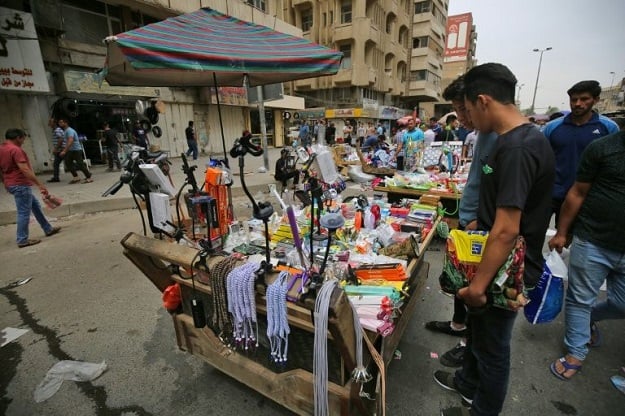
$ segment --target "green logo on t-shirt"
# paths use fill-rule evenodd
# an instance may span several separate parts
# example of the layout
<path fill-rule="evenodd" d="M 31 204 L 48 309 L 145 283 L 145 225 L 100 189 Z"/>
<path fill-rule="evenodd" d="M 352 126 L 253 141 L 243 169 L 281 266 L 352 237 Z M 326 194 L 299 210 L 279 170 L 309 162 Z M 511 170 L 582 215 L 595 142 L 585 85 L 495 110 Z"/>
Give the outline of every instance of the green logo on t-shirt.
<path fill-rule="evenodd" d="M 484 174 L 489 174 L 493 173 L 493 169 L 487 164 L 485 164 L 482 168 Z"/>

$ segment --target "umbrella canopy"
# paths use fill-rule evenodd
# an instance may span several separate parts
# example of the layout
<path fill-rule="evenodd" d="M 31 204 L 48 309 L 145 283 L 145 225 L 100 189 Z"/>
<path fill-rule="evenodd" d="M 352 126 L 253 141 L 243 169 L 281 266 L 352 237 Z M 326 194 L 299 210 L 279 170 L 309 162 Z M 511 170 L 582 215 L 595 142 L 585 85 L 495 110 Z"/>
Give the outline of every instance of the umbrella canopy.
<path fill-rule="evenodd" d="M 255 86 L 334 74 L 338 71 L 342 57 L 342 53 L 300 38 L 272 30 L 267 27 L 244 21 L 221 13 L 209 8 L 203 8 L 194 12 L 174 17 L 108 38 L 107 55 L 104 71 L 105 78 L 111 85 L 156 86 L 170 87 L 195 86 L 243 86 L 246 77 L 250 86 Z"/>
<path fill-rule="evenodd" d="M 453 112 L 450 112 L 441 117 L 438 121 L 438 123 L 443 124 L 447 124 L 447 118 L 452 115 L 457 117 L 457 115 L 455 111 L 451 111 Z"/>
<path fill-rule="evenodd" d="M 406 115 L 408 116 L 404 116 L 396 120 L 396 123 L 400 125 L 407 125 L 409 120 L 413 119 L 413 118 L 417 121 L 417 124 L 421 123 L 419 118 L 415 118 L 412 116 L 414 115 Z"/>

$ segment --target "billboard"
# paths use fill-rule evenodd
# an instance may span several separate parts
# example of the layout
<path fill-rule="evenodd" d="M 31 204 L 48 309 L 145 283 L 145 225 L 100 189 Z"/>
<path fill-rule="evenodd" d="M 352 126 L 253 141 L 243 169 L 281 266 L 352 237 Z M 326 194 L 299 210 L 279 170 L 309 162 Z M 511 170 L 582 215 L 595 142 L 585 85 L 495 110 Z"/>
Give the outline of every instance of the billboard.
<path fill-rule="evenodd" d="M 33 19 L 31 14 L 11 9 L 0 7 L 0 90 L 49 92 L 49 88 Z"/>
<path fill-rule="evenodd" d="M 473 24 L 472 13 L 465 13 L 459 15 L 449 16 L 447 20 L 446 37 L 447 40 L 444 52 L 444 62 L 453 62 L 466 60 L 471 40 L 471 32 Z"/>

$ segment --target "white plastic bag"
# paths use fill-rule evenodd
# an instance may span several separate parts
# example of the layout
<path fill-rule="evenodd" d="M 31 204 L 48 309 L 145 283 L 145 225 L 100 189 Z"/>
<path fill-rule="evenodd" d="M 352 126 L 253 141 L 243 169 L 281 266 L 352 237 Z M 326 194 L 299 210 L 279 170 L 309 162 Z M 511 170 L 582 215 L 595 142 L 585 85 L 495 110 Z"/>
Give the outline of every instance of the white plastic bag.
<path fill-rule="evenodd" d="M 556 276 L 564 280 L 568 280 L 568 269 L 561 256 L 556 250 L 551 250 L 547 256 L 545 260 L 547 266 L 551 272 L 553 276 Z"/>
<path fill-rule="evenodd" d="M 55 364 L 47 373 L 44 379 L 36 388 L 34 392 L 34 400 L 38 403 L 42 402 L 53 396 L 59 389 L 64 380 L 79 381 L 79 382 L 92 381 L 101 375 L 107 368 L 105 361 L 99 363 L 92 363 L 67 360 L 63 360 Z"/>

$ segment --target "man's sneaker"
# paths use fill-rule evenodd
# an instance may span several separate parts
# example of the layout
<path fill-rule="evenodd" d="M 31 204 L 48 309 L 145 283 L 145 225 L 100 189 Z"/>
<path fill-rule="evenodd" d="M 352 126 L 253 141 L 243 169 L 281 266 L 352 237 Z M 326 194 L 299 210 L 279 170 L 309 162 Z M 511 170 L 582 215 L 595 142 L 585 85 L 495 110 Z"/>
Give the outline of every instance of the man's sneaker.
<path fill-rule="evenodd" d="M 463 330 L 458 330 L 454 329 L 451 325 L 451 321 L 430 321 L 425 324 L 425 328 L 429 330 L 455 336 L 464 337 L 466 336 L 466 326 Z"/>
<path fill-rule="evenodd" d="M 473 400 L 459 391 L 456 385 L 454 378 L 454 374 L 444 371 L 438 371 L 434 372 L 434 381 L 443 388 L 450 391 L 457 392 L 461 396 L 462 400 L 462 405 L 466 407 L 470 407 Z"/>
<path fill-rule="evenodd" d="M 459 343 L 450 350 L 446 352 L 441 356 L 439 360 L 442 365 L 449 367 L 461 367 L 463 362 L 466 346 Z"/>
<path fill-rule="evenodd" d="M 449 407 L 451 408 L 441 409 L 440 415 L 443 416 L 470 416 L 470 412 L 468 408 L 464 407 Z"/>

